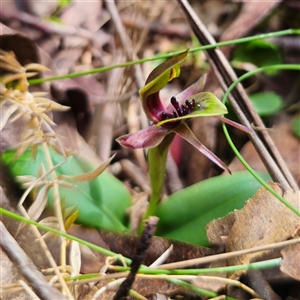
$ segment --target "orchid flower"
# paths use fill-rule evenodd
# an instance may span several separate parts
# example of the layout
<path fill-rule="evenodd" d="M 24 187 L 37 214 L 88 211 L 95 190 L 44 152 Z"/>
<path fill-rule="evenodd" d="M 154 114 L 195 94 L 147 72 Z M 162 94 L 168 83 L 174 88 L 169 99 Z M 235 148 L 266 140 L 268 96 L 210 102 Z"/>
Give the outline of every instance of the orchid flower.
<path fill-rule="evenodd" d="M 159 96 L 159 91 L 166 86 L 168 82 L 180 75 L 180 66 L 186 59 L 188 50 L 171 58 L 155 68 L 150 74 L 147 79 L 144 87 L 139 91 L 143 109 L 147 117 L 152 123 L 149 127 L 130 134 L 120 136 L 117 140 L 122 146 L 135 149 L 140 148 L 149 148 L 148 154 L 150 179 L 152 184 L 152 198 L 156 199 L 151 202 L 156 202 L 147 214 L 151 214 L 160 196 L 162 188 L 166 157 L 170 145 L 176 133 L 192 145 L 216 164 L 223 169 L 230 172 L 229 168 L 211 151 L 204 146 L 196 137 L 186 123 L 186 119 L 203 116 L 214 116 L 221 120 L 249 133 L 252 131 L 242 125 L 221 117 L 221 115 L 226 114 L 227 110 L 224 104 L 211 92 L 201 92 L 205 83 L 206 75 L 202 76 L 199 80 L 176 96 L 172 97 L 169 105 L 165 107 Z"/>
<path fill-rule="evenodd" d="M 168 60 L 157 67 L 152 71 L 146 81 L 145 85 L 140 91 L 140 95 L 142 102 L 142 106 L 147 117 L 153 124 L 146 128 L 133 133 L 121 136 L 117 140 L 122 146 L 135 149 L 140 148 L 153 148 L 159 145 L 166 136 L 172 132 L 179 135 L 191 144 L 215 163 L 221 168 L 230 172 L 227 166 L 212 152 L 203 145 L 195 136 L 184 120 L 191 118 L 203 116 L 217 116 L 228 113 L 225 105 L 213 94 L 209 92 L 201 92 L 205 83 L 206 75 L 202 76 L 199 80 L 178 95 L 171 98 L 170 104 L 165 108 L 159 96 L 159 91 L 170 81 L 174 78 L 180 75 L 179 65 L 186 59 L 187 51 Z M 223 121 L 248 132 L 248 129 L 241 125 L 227 119 L 218 117 Z"/>

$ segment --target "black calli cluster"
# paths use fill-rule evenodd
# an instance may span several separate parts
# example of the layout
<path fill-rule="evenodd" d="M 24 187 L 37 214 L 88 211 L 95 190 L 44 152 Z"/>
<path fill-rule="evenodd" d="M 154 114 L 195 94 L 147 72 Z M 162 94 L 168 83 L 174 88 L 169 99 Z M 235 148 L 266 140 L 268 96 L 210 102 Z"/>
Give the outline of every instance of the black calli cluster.
<path fill-rule="evenodd" d="M 170 101 L 174 109 L 171 114 L 165 113 L 167 112 L 162 112 L 161 117 L 162 120 L 171 119 L 176 118 L 187 115 L 200 108 L 200 104 L 196 103 L 195 99 L 192 99 L 192 101 L 185 100 L 185 104 L 180 105 L 175 96 L 173 96 Z M 179 121 L 175 121 L 175 119 L 172 127 L 176 125 L 174 123 L 178 124 Z M 166 123 L 161 126 L 167 125 L 169 128 L 168 124 L 171 125 L 170 123 Z"/>

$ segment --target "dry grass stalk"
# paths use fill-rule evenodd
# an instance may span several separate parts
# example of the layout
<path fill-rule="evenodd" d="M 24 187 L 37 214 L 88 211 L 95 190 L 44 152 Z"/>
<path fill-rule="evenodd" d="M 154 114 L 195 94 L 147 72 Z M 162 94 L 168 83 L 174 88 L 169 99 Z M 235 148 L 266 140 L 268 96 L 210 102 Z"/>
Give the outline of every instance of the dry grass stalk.
<path fill-rule="evenodd" d="M 0 54 L 1 68 L 5 73 L 0 82 L 0 107 L 4 112 L 0 125 L 0 131 L 9 121 L 10 123 L 22 118 L 26 123 L 21 133 L 21 140 L 16 152 L 17 157 L 24 153 L 29 146 L 32 147 L 32 152 L 35 156 L 38 146 L 42 147 L 46 160 L 47 166 L 42 165 L 37 175 L 39 178 L 32 180 L 32 177 L 24 178 L 29 184 L 29 188 L 19 202 L 18 208 L 25 217 L 37 220 L 40 216 L 47 202 L 47 193 L 51 186 L 54 191 L 54 204 L 55 214 L 60 230 L 65 232 L 65 228 L 59 192 L 59 184 L 57 178 L 55 167 L 52 160 L 49 147 L 51 147 L 61 154 L 66 157 L 66 152 L 59 140 L 53 129 L 55 125 L 48 113 L 54 110 L 64 111 L 70 109 L 44 97 L 45 93 L 30 93 L 27 79 L 35 75 L 41 71 L 47 70 L 47 68 L 38 64 L 21 65 L 13 53 L 0 50 Z M 38 230 L 35 228 L 36 235 L 44 250 L 52 267 L 54 268 L 60 282 L 66 294 L 70 299 L 73 298 L 54 260 Z M 23 206 L 23 203 L 26 197 L 32 189 L 36 191 L 36 198 L 27 212 Z M 61 265 L 66 265 L 66 242 L 65 238 L 61 237 Z"/>

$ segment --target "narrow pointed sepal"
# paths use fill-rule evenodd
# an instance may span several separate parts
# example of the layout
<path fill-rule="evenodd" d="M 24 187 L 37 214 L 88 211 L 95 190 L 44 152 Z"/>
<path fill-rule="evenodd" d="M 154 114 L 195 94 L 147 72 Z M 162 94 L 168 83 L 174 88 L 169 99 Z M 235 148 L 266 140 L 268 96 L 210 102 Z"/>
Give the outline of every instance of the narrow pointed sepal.
<path fill-rule="evenodd" d="M 173 129 L 171 130 L 173 131 L 179 135 L 188 142 L 192 145 L 203 154 L 217 165 L 224 170 L 225 170 L 231 174 L 230 170 L 222 160 L 221 160 L 211 151 L 204 146 L 196 137 L 186 123 L 182 122 L 180 124 Z"/>
<path fill-rule="evenodd" d="M 247 127 L 243 125 L 226 118 L 221 116 L 213 116 L 216 118 L 220 121 L 227 124 L 232 126 L 251 135 L 252 137 L 253 133 L 252 135 L 252 130 Z"/>
<path fill-rule="evenodd" d="M 163 140 L 168 133 L 169 131 L 166 129 L 162 127 L 158 127 L 154 125 L 151 125 L 151 126 L 133 133 L 121 136 L 115 140 L 124 147 L 135 149 L 144 148 L 152 148 L 158 146 Z"/>
<path fill-rule="evenodd" d="M 208 74 L 205 74 L 202 76 L 194 83 L 178 94 L 177 93 L 176 98 L 179 103 L 179 105 L 183 104 L 185 100 L 192 96 L 201 92 L 202 92 L 203 89 L 206 81 L 207 75 Z"/>

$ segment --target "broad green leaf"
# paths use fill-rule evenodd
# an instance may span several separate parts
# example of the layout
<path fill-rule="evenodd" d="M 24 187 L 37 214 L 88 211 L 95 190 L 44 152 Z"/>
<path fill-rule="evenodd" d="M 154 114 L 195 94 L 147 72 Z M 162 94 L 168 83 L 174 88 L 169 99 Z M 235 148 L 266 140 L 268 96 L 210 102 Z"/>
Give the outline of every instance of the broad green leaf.
<path fill-rule="evenodd" d="M 91 181 L 86 181 L 82 182 L 69 180 L 68 181 L 76 186 L 76 188 L 66 187 L 60 187 L 60 196 L 63 201 L 66 208 L 71 207 L 80 211 L 76 222 L 88 226 L 110 230 L 121 231 L 127 231 L 126 224 L 126 216 L 125 211 L 131 205 L 131 201 L 129 193 L 125 187 L 112 175 L 104 171 L 99 177 Z M 11 173 L 14 177 L 18 176 L 27 175 L 35 176 L 43 163 L 47 169 L 47 161 L 41 147 L 38 148 L 35 160 L 29 147 L 22 155 L 15 160 L 16 149 L 10 149 L 3 153 L 1 157 L 3 161 L 8 167 Z M 71 176 L 89 172 L 96 167 L 75 155 L 68 157 L 67 162 L 63 164 L 56 169 L 56 173 L 58 176 L 63 174 Z M 50 148 L 51 157 L 55 166 L 66 159 Z M 53 193 L 51 188 L 48 195 L 48 202 L 51 207 L 53 204 Z"/>
<path fill-rule="evenodd" d="M 277 46 L 273 43 L 263 40 L 256 40 L 252 41 L 238 45 L 235 50 L 233 56 L 233 61 L 244 62 L 249 62 L 259 67 L 262 67 L 271 65 L 280 64 L 282 60 L 280 52 Z M 270 75 L 273 75 L 277 73 L 276 69 L 271 71 L 265 72 Z"/>
<path fill-rule="evenodd" d="M 205 227 L 211 220 L 222 217 L 235 209 L 241 209 L 247 199 L 251 198 L 261 186 L 252 176 L 249 172 L 236 172 L 232 175 L 224 175 L 208 179 L 193 185 L 172 195 L 165 201 L 160 203 L 154 213 L 160 218 L 156 234 L 163 237 L 174 239 L 181 241 L 204 246 L 208 246 L 209 244 L 206 234 Z M 265 173 L 259 173 L 264 180 L 270 180 L 269 175 Z"/>
<path fill-rule="evenodd" d="M 213 93 L 209 92 L 202 92 L 195 95 L 189 97 L 187 100 L 191 102 L 194 99 L 199 108 L 193 112 L 187 115 L 175 118 L 172 118 L 164 120 L 158 123 L 157 122 L 157 126 L 161 126 L 163 124 L 180 120 L 203 116 L 212 116 L 225 114 L 227 113 L 227 109 L 226 107 Z"/>
<path fill-rule="evenodd" d="M 274 114 L 282 109 L 283 105 L 283 99 L 277 94 L 273 92 L 261 92 L 263 93 L 258 93 L 250 95 L 250 99 L 257 113 L 261 116 L 269 116 Z"/>
<path fill-rule="evenodd" d="M 300 115 L 296 116 L 292 121 L 292 127 L 293 131 L 298 138 L 300 138 Z"/>

